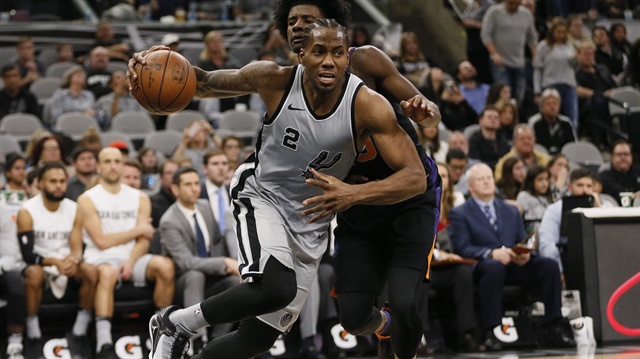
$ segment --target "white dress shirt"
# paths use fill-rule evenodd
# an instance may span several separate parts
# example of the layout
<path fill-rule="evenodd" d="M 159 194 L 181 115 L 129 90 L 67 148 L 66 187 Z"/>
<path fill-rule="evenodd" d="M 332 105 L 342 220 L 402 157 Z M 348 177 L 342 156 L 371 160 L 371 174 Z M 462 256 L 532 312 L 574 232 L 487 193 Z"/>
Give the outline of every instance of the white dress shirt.
<path fill-rule="evenodd" d="M 181 205 L 179 201 L 175 201 L 180 211 L 185 217 L 189 223 L 191 227 L 197 242 L 197 235 L 195 229 L 195 222 L 193 216 L 195 212 L 198 222 L 199 226 L 203 234 L 205 245 L 208 251 L 210 251 L 210 243 L 209 232 L 204 219 L 201 214 L 195 206 L 193 211 Z"/>

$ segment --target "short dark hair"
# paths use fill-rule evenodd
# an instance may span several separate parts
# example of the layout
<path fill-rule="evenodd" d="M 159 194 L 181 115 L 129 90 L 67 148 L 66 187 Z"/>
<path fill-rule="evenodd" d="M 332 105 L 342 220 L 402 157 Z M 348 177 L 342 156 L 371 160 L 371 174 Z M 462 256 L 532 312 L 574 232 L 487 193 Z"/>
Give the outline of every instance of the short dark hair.
<path fill-rule="evenodd" d="M 290 10 L 295 6 L 302 5 L 309 5 L 318 7 L 323 17 L 333 19 L 341 25 L 347 27 L 351 19 L 351 5 L 343 0 L 278 0 L 273 15 L 273 19 L 277 28 L 285 40 L 289 40 L 287 38 L 288 18 Z"/>
<path fill-rule="evenodd" d="M 306 47 L 311 37 L 313 30 L 322 28 L 329 29 L 333 29 L 337 31 L 342 32 L 344 35 L 348 46 L 349 41 L 346 28 L 338 23 L 336 20 L 323 18 L 321 19 L 317 19 L 316 22 L 307 27 L 304 32 L 304 37 L 302 43 L 302 48 Z"/>
<path fill-rule="evenodd" d="M 628 146 L 631 150 L 633 150 L 632 145 L 630 142 L 624 139 L 619 139 L 614 142 L 611 147 L 613 154 L 613 152 L 618 145 L 624 145 Z"/>
<path fill-rule="evenodd" d="M 18 65 L 14 63 L 12 63 L 4 65 L 0 71 L 0 76 L 2 76 L 4 78 L 7 73 L 15 69 L 15 70 L 19 70 L 19 69 Z"/>
<path fill-rule="evenodd" d="M 467 156 L 462 149 L 456 148 L 449 150 L 446 156 L 446 163 L 448 164 L 450 163 L 452 159 L 467 160 Z"/>
<path fill-rule="evenodd" d="M 528 170 L 524 181 L 522 185 L 522 190 L 527 192 L 535 196 L 537 195 L 535 188 L 535 180 L 537 176 L 543 173 L 550 175 L 548 169 L 545 167 L 534 165 Z M 551 200 L 551 191 L 549 186 L 546 193 L 543 193 L 543 195 L 547 196 L 547 199 Z"/>
<path fill-rule="evenodd" d="M 589 169 L 581 167 L 572 170 L 569 177 L 570 179 L 570 183 L 573 183 L 578 180 L 583 178 L 588 177 L 593 179 L 593 174 Z"/>
<path fill-rule="evenodd" d="M 39 171 L 38 170 L 34 168 L 34 170 L 28 172 L 27 175 L 26 180 L 28 185 L 32 185 L 35 179 L 36 181 L 38 174 Z"/>
<path fill-rule="evenodd" d="M 166 165 L 172 163 L 179 167 L 179 163 L 171 159 L 166 159 L 162 164 L 159 169 L 159 173 L 161 177 L 162 176 L 164 172 L 165 168 Z"/>
<path fill-rule="evenodd" d="M 71 154 L 72 161 L 75 163 L 76 162 L 78 157 L 83 154 L 86 153 L 91 153 L 96 160 L 97 160 L 96 154 L 93 151 L 86 147 L 82 146 L 78 147 L 76 147 Z"/>
<path fill-rule="evenodd" d="M 183 174 L 190 173 L 194 173 L 198 175 L 198 171 L 191 167 L 182 167 L 178 169 L 177 169 L 173 176 L 172 180 L 172 184 L 179 186 L 180 184 L 181 177 Z"/>
<path fill-rule="evenodd" d="M 216 148 L 207 152 L 203 157 L 203 165 L 205 165 L 206 166 L 210 158 L 215 156 L 222 155 L 227 155 L 220 149 Z"/>
<path fill-rule="evenodd" d="M 64 173 L 66 177 L 67 175 L 67 171 L 65 165 L 61 162 L 56 162 L 58 161 L 54 162 L 48 162 L 39 167 L 37 173 L 37 177 L 38 181 L 41 181 L 44 177 L 47 172 L 51 170 L 58 169 L 62 170 Z"/>
<path fill-rule="evenodd" d="M 132 167 L 138 169 L 140 172 L 141 173 L 143 172 L 141 164 L 138 161 L 134 160 L 128 160 L 124 162 L 124 166 Z"/>
<path fill-rule="evenodd" d="M 20 160 L 21 160 L 26 163 L 26 158 L 18 153 L 16 152 L 9 152 L 5 157 L 5 162 L 4 169 L 5 173 L 8 173 L 16 162 Z"/>
<path fill-rule="evenodd" d="M 478 118 L 482 118 L 487 111 L 495 111 L 499 116 L 500 112 L 494 105 L 490 104 L 487 104 L 481 112 Z"/>

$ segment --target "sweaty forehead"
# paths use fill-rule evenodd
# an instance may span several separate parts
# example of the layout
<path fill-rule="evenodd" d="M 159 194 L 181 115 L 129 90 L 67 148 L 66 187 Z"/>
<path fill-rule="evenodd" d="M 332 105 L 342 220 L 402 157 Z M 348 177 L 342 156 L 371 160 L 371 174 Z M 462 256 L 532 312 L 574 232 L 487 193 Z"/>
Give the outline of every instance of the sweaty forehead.
<path fill-rule="evenodd" d="M 334 46 L 344 44 L 346 41 L 346 34 L 342 31 L 334 29 L 322 28 L 316 28 L 311 31 L 311 44 L 316 45 Z"/>

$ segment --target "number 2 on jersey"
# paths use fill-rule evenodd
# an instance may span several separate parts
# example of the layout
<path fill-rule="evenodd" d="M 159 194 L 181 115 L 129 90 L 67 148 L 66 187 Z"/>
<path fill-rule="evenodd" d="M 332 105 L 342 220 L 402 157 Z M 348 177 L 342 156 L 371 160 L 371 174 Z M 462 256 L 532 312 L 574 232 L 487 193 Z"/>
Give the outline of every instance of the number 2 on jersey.
<path fill-rule="evenodd" d="M 284 134 L 282 145 L 295 151 L 297 148 L 297 143 L 300 139 L 300 135 L 299 131 L 293 128 L 289 127 L 288 126 L 285 130 L 285 136 Z"/>

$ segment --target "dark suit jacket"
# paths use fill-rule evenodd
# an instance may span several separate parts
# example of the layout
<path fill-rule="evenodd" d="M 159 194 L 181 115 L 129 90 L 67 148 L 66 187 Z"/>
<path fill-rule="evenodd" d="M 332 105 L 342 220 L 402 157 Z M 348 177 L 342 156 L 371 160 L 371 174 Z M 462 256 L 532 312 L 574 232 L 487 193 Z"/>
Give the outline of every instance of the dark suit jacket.
<path fill-rule="evenodd" d="M 151 197 L 152 213 L 152 224 L 154 228 L 158 228 L 161 218 L 168 209 L 176 200 L 173 194 L 161 187 L 160 191 Z"/>
<path fill-rule="evenodd" d="M 160 221 L 160 239 L 163 249 L 163 253 L 171 257 L 175 263 L 177 275 L 180 275 L 185 272 L 191 270 L 195 270 L 200 271 L 208 275 L 217 275 L 222 276 L 226 275 L 224 258 L 228 257 L 228 253 L 225 241 L 219 230 L 208 202 L 203 200 L 198 200 L 196 206 L 204 218 L 210 240 L 210 245 L 209 250 L 210 254 L 210 258 L 202 258 L 196 255 L 196 241 L 194 232 L 188 221 L 178 207 L 177 203 L 172 204 L 162 217 Z"/>
<path fill-rule="evenodd" d="M 498 221 L 499 229 L 498 234 L 493 228 L 481 209 L 474 200 L 470 199 L 460 206 L 452 209 L 449 215 L 450 224 L 447 228 L 449 232 L 454 252 L 466 258 L 483 259 L 483 255 L 490 249 L 499 248 L 503 246 L 511 247 L 526 237 L 522 218 L 517 209 L 501 200 L 494 198 L 494 204 Z"/>

